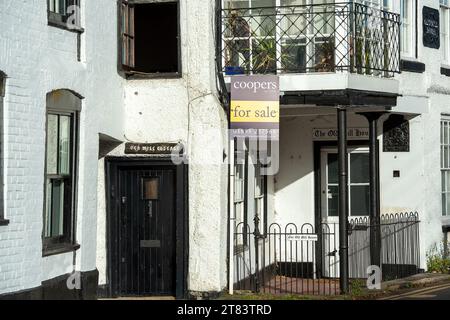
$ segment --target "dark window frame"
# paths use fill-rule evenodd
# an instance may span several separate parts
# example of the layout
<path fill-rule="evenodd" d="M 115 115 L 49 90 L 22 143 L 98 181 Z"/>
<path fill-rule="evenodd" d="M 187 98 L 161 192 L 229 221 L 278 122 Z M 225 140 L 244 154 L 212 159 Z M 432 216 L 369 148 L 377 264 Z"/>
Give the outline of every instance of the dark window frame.
<path fill-rule="evenodd" d="M 55 0 L 47 0 L 47 11 L 48 25 L 59 28 L 69 31 L 83 34 L 84 30 L 81 26 L 81 17 L 77 17 L 79 24 L 76 28 L 68 28 L 67 23 L 68 18 L 73 15 L 67 12 L 67 8 L 74 5 L 81 8 L 81 0 L 66 0 L 66 6 L 64 14 L 58 13 L 50 10 L 50 2 Z"/>
<path fill-rule="evenodd" d="M 128 79 L 172 79 L 182 78 L 182 67 L 181 44 L 180 0 L 164 0 L 160 1 L 156 0 L 117 0 L 118 15 L 117 19 L 118 23 L 118 50 L 118 73 L 122 76 Z M 160 3 L 177 3 L 177 42 L 178 70 L 175 72 L 157 72 L 151 73 L 135 71 L 135 57 L 136 59 L 134 40 L 136 30 L 128 26 L 127 31 L 123 29 L 122 21 L 135 22 L 134 5 L 155 4 Z M 124 46 L 125 40 L 128 40 L 127 45 L 128 49 L 126 53 L 126 57 L 124 57 Z M 122 13 L 126 10 L 128 15 L 126 16 Z M 133 48 L 131 52 L 129 48 Z"/>
<path fill-rule="evenodd" d="M 3 158 L 4 150 L 3 128 L 4 110 L 3 103 L 3 99 L 5 95 L 6 79 L 7 78 L 6 74 L 0 71 L 0 114 L 1 112 L 0 118 L 1 122 L 0 127 L 0 159 L 1 163 L 0 168 L 3 169 L 4 164 Z M 0 173 L 0 192 L 2 193 L 0 197 L 0 226 L 5 226 L 9 224 L 9 220 L 5 219 L 4 204 L 3 174 L 3 170 Z"/>
<path fill-rule="evenodd" d="M 78 164 L 80 120 L 81 102 L 81 97 L 75 95 L 74 93 L 70 92 L 72 101 L 68 101 L 69 103 L 60 107 L 54 105 L 49 103 L 49 99 L 47 96 L 47 104 L 45 130 L 45 157 L 44 178 L 43 219 L 42 242 L 43 243 L 42 252 L 42 256 L 49 256 L 73 251 L 79 249 L 80 247 L 76 240 L 77 192 L 78 188 L 77 177 Z M 58 116 L 58 124 L 60 116 L 70 116 L 71 129 L 70 130 L 71 141 L 70 146 L 71 153 L 70 158 L 70 175 L 52 174 L 47 174 L 47 159 L 48 121 L 49 115 L 54 115 Z M 45 237 L 47 202 L 47 179 L 63 181 L 70 181 L 70 188 L 64 192 L 66 196 L 70 193 L 70 203 L 64 203 L 63 226 L 63 235 L 54 237 Z M 74 99 L 78 99 L 77 103 L 73 105 L 69 102 L 74 102 Z M 59 90 L 66 93 L 68 90 Z M 58 136 L 59 134 L 59 124 L 58 126 Z M 56 165 L 59 166 L 59 160 Z M 59 158 L 59 152 L 57 154 Z"/>

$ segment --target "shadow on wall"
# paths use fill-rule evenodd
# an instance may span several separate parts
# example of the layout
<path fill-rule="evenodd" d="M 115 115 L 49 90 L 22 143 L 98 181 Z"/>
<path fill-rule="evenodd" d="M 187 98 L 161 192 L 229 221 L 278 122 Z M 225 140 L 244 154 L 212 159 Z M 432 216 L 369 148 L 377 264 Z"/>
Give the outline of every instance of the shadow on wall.
<path fill-rule="evenodd" d="M 285 117 L 281 118 L 280 127 L 280 170 L 276 177 L 275 192 L 279 191 L 287 187 L 301 179 L 309 175 L 314 174 L 314 146 L 312 132 L 314 128 L 337 128 L 336 117 L 330 113 L 335 111 L 330 109 L 329 114 L 317 115 L 294 117 Z M 367 121 L 363 116 L 352 114 L 348 114 L 348 127 L 368 127 Z"/>

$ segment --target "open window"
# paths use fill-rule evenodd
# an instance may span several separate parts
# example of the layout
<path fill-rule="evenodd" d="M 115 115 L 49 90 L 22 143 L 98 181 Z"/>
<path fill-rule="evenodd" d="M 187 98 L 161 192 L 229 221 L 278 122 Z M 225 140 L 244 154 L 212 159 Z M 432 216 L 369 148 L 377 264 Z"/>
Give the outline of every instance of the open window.
<path fill-rule="evenodd" d="M 180 52 L 179 17 L 179 1 L 131 0 L 119 0 L 120 10 L 120 39 L 119 43 L 120 47 L 120 66 L 122 71 L 127 75 L 142 76 L 171 76 L 179 76 L 181 73 Z"/>

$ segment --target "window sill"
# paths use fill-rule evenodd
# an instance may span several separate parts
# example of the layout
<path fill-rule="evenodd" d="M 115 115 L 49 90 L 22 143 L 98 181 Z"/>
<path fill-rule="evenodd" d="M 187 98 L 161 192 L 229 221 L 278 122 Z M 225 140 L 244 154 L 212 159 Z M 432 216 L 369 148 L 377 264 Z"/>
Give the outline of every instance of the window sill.
<path fill-rule="evenodd" d="M 81 248 L 79 244 L 58 244 L 56 245 L 49 245 L 47 248 L 43 249 L 42 254 L 43 257 L 47 257 L 62 254 L 76 251 Z"/>
<path fill-rule="evenodd" d="M 449 77 L 450 77 L 450 66 L 446 65 L 441 65 L 440 71 L 441 75 L 443 75 Z"/>
<path fill-rule="evenodd" d="M 425 64 L 418 61 L 413 60 L 401 59 L 400 64 L 400 68 L 402 72 L 422 73 L 425 72 L 426 69 Z"/>
<path fill-rule="evenodd" d="M 54 27 L 71 32 L 81 34 L 82 32 L 83 34 L 85 30 L 83 28 L 79 27 L 69 28 L 66 23 L 65 23 L 60 20 L 54 19 L 50 19 L 49 17 L 48 21 L 48 25 L 52 27 Z"/>
<path fill-rule="evenodd" d="M 0 226 L 5 226 L 9 225 L 10 221 L 5 219 L 0 219 Z"/>
<path fill-rule="evenodd" d="M 128 80 L 157 79 L 180 79 L 182 78 L 182 74 L 178 72 L 170 73 L 145 73 L 135 72 L 127 71 L 129 72 L 125 72 L 127 81 Z"/>

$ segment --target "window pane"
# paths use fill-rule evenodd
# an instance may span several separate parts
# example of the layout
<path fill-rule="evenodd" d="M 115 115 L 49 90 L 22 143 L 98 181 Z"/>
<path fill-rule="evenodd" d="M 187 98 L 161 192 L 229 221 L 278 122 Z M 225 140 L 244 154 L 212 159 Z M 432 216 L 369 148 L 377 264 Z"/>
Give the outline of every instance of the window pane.
<path fill-rule="evenodd" d="M 369 154 L 365 153 L 356 153 L 354 154 L 350 154 L 350 173 L 351 183 L 369 183 Z"/>
<path fill-rule="evenodd" d="M 339 206 L 338 190 L 339 190 L 337 186 L 329 186 L 328 189 L 328 216 L 333 217 L 337 217 L 338 215 L 338 204 Z"/>
<path fill-rule="evenodd" d="M 350 189 L 351 205 L 350 203 L 351 212 L 351 216 L 369 216 L 369 186 L 351 186 Z"/>
<path fill-rule="evenodd" d="M 47 180 L 46 187 L 46 207 L 44 225 L 44 235 L 47 239 L 47 237 L 51 237 L 51 221 L 52 213 L 51 215 L 52 209 L 52 205 L 51 201 L 52 197 L 52 185 L 51 180 Z"/>
<path fill-rule="evenodd" d="M 444 191 L 449 192 L 450 192 L 450 171 L 447 171 L 445 172 L 446 176 L 446 190 Z"/>
<path fill-rule="evenodd" d="M 260 197 L 264 195 L 264 178 L 261 174 L 261 169 L 260 165 L 256 165 L 255 168 L 255 197 Z"/>
<path fill-rule="evenodd" d="M 250 7 L 249 2 L 249 0 L 225 0 L 224 3 L 224 9 L 233 9 L 242 8 L 246 8 Z"/>
<path fill-rule="evenodd" d="M 445 145 L 447 146 L 444 146 L 444 159 L 443 168 L 449 168 L 449 146 Z"/>
<path fill-rule="evenodd" d="M 447 194 L 446 193 L 442 193 L 442 212 L 443 216 L 446 216 L 447 214 L 447 210 L 446 205 L 447 201 L 446 196 Z"/>
<path fill-rule="evenodd" d="M 448 122 L 444 122 L 444 144 L 449 144 L 449 129 Z"/>
<path fill-rule="evenodd" d="M 71 125 L 70 124 L 71 120 L 69 116 L 60 116 L 60 122 L 59 145 L 59 174 L 64 175 L 70 175 L 70 158 L 71 154 L 70 145 L 71 147 L 70 129 Z"/>
<path fill-rule="evenodd" d="M 447 192 L 445 195 L 446 201 L 446 207 L 445 209 L 446 215 L 449 215 L 450 203 L 450 193 Z"/>
<path fill-rule="evenodd" d="M 338 159 L 337 154 L 328 154 L 328 183 L 333 183 L 331 184 L 338 183 Z"/>
<path fill-rule="evenodd" d="M 58 136 L 58 116 L 49 114 L 47 118 L 47 174 L 57 174 L 57 158 Z"/>
<path fill-rule="evenodd" d="M 441 171 L 441 182 L 442 192 L 446 192 L 446 182 L 445 178 L 447 173 L 445 171 Z"/>
<path fill-rule="evenodd" d="M 48 180 L 47 187 L 46 215 L 45 221 L 46 225 L 44 229 L 46 238 L 55 237 L 62 236 L 64 233 L 64 227 L 63 229 L 64 221 L 64 182 L 59 180 Z"/>

